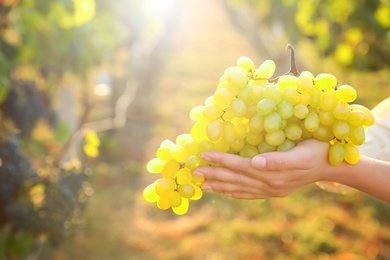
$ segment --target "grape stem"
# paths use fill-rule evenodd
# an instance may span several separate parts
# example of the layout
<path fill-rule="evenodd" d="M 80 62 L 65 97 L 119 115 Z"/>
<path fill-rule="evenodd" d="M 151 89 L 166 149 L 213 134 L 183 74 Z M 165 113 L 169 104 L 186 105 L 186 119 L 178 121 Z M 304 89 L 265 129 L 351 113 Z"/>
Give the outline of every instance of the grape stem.
<path fill-rule="evenodd" d="M 293 46 L 290 44 L 288 44 L 287 47 L 287 49 L 289 49 L 291 54 L 290 55 L 290 71 L 286 74 L 291 74 L 295 76 L 299 76 L 300 72 L 298 70 L 296 66 L 295 57 L 295 52 Z"/>
<path fill-rule="evenodd" d="M 290 75 L 299 76 L 300 74 L 300 73 L 297 68 L 295 60 L 295 51 L 292 45 L 290 44 L 288 44 L 286 49 L 289 50 L 290 50 L 290 70 L 286 73 L 282 75 Z M 277 80 L 281 77 L 279 75 L 278 77 L 271 79 L 269 79 L 269 82 L 273 83 L 279 81 Z"/>

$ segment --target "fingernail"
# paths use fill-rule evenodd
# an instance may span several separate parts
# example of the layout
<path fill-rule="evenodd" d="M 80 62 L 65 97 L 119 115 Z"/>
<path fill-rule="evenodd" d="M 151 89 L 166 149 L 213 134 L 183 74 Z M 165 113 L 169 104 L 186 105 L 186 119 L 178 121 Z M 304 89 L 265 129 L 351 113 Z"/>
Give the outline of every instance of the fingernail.
<path fill-rule="evenodd" d="M 266 158 L 262 156 L 255 156 L 252 160 L 252 165 L 257 168 L 264 168 L 266 165 Z"/>
<path fill-rule="evenodd" d="M 202 153 L 201 157 L 202 159 L 207 161 L 211 161 L 211 160 L 207 153 Z"/>
<path fill-rule="evenodd" d="M 204 175 L 199 169 L 195 169 L 193 172 L 193 174 L 200 177 L 204 177 Z"/>
<path fill-rule="evenodd" d="M 203 184 L 202 187 L 203 190 L 211 190 L 211 186 L 210 186 L 207 184 Z"/>

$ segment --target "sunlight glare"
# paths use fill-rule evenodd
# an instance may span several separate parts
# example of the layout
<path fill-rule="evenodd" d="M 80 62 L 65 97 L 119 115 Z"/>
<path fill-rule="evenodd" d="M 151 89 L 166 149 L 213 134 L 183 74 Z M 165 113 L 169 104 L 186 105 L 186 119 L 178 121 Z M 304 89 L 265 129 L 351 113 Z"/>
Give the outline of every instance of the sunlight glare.
<path fill-rule="evenodd" d="M 174 0 L 149 0 L 147 3 L 148 8 L 150 12 L 157 16 L 165 16 L 169 15 L 172 11 L 174 6 Z"/>
<path fill-rule="evenodd" d="M 102 97 L 110 96 L 112 94 L 112 90 L 110 85 L 102 83 L 95 85 L 94 91 L 95 95 Z"/>

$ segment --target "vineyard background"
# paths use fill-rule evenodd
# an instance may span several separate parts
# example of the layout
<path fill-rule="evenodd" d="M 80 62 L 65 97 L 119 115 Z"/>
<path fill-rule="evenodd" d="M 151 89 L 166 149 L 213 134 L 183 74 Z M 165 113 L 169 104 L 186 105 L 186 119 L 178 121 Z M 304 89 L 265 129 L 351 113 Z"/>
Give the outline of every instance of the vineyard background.
<path fill-rule="evenodd" d="M 285 49 L 288 42 L 295 45 L 298 68 L 316 73 L 328 72 L 336 75 L 339 81 L 354 86 L 358 92 L 357 102 L 371 108 L 390 94 L 390 14 L 390 1 L 344 1 L 290 0 L 286 1 L 214 0 L 118 1 L 96 0 L 55 1 L 32 0 L 4 1 L 0 2 L 0 61 L 1 143 L 11 139 L 19 143 L 21 151 L 31 163 L 27 174 L 23 173 L 26 180 L 9 204 L 0 200 L 0 259 L 313 259 L 386 259 L 390 254 L 390 205 L 358 192 L 342 195 L 327 193 L 313 184 L 303 188 L 288 197 L 255 201 L 237 201 L 207 191 L 202 200 L 192 203 L 186 216 L 177 216 L 169 211 L 162 211 L 142 200 L 142 189 L 157 177 L 146 173 L 145 166 L 163 139 L 174 139 L 179 134 L 188 132 L 192 123 L 188 116 L 189 110 L 212 94 L 225 68 L 234 65 L 239 56 L 249 56 L 259 65 L 265 59 L 275 59 L 278 74 L 287 72 L 289 55 Z M 7 103 L 7 95 L 26 83 L 35 85 L 45 99 L 39 105 L 42 113 L 35 107 L 20 111 L 16 118 L 25 113 L 31 129 L 14 134 L 15 129 L 23 129 L 9 118 L 13 102 Z M 0 193 L 5 194 L 9 185 L 1 178 Z M 6 148 L 2 144 L 0 151 L 4 169 Z M 31 123 L 33 117 L 42 118 Z M 318 27 L 305 28 L 311 24 Z"/>

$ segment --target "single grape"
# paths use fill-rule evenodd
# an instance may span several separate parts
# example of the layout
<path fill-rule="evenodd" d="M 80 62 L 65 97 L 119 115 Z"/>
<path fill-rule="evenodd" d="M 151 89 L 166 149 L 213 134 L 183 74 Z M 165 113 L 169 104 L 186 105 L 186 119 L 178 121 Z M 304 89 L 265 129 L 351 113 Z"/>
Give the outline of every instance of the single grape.
<path fill-rule="evenodd" d="M 169 205 L 172 207 L 179 207 L 181 205 L 182 201 L 182 196 L 176 191 L 175 191 L 171 193 L 167 196 L 168 198 Z"/>
<path fill-rule="evenodd" d="M 282 100 L 277 106 L 277 111 L 283 120 L 284 119 L 289 119 L 293 114 L 293 105 L 289 102 L 285 100 Z"/>
<path fill-rule="evenodd" d="M 263 121 L 264 119 L 262 115 L 260 114 L 255 114 L 250 120 L 248 124 L 249 126 L 249 130 L 250 132 L 260 134 L 262 130 L 263 132 L 264 126 Z"/>
<path fill-rule="evenodd" d="M 338 102 L 335 107 L 334 107 L 332 111 L 335 118 L 341 120 L 348 120 L 348 117 L 350 112 L 350 108 L 348 104 L 343 102 Z"/>
<path fill-rule="evenodd" d="M 220 80 L 228 82 L 228 77 L 230 73 L 237 72 L 242 72 L 240 73 L 246 74 L 246 72 L 244 68 L 237 66 L 233 66 L 226 68 L 223 75 Z"/>
<path fill-rule="evenodd" d="M 296 123 L 292 123 L 288 125 L 287 126 L 284 130 L 285 134 L 287 138 L 293 141 L 299 140 L 302 136 L 302 131 L 301 127 L 297 124 Z"/>
<path fill-rule="evenodd" d="M 310 132 L 313 132 L 317 130 L 319 125 L 319 119 L 318 115 L 314 112 L 310 112 L 307 116 L 304 121 L 305 128 Z"/>
<path fill-rule="evenodd" d="M 329 160 L 330 164 L 335 166 L 341 164 L 344 159 L 345 154 L 345 150 L 343 144 L 339 143 L 340 142 L 336 142 L 330 146 L 329 153 Z"/>
<path fill-rule="evenodd" d="M 234 98 L 234 96 L 235 96 L 233 92 L 227 88 L 221 88 L 217 90 L 216 91 L 214 94 L 214 100 L 215 104 L 220 105 L 218 106 L 224 107 L 228 105 Z"/>
<path fill-rule="evenodd" d="M 208 120 L 197 121 L 191 128 L 190 131 L 191 136 L 194 140 L 195 141 L 200 142 L 207 139 L 207 126 L 209 122 Z"/>
<path fill-rule="evenodd" d="M 244 116 L 245 118 L 250 119 L 257 113 L 257 103 L 254 105 L 248 106 L 246 112 Z"/>
<path fill-rule="evenodd" d="M 200 154 L 206 151 L 211 151 L 215 150 L 215 143 L 209 140 L 206 140 L 202 141 L 199 145 L 199 152 Z"/>
<path fill-rule="evenodd" d="M 284 131 L 282 130 L 278 130 L 274 132 L 270 132 L 266 133 L 265 138 L 266 142 L 269 144 L 273 146 L 277 146 L 281 145 L 284 141 L 286 137 Z"/>
<path fill-rule="evenodd" d="M 253 61 L 250 58 L 243 56 L 237 60 L 237 66 L 242 68 L 249 74 L 253 73 L 255 70 L 255 65 Z"/>
<path fill-rule="evenodd" d="M 274 132 L 280 129 L 281 127 L 281 116 L 276 112 L 272 112 L 264 118 L 264 123 L 263 121 L 264 126 L 264 130 L 267 132 Z"/>
<path fill-rule="evenodd" d="M 244 139 L 247 134 L 249 130 L 248 128 L 248 124 L 247 123 L 243 123 L 242 122 L 235 124 L 235 129 L 236 137 L 239 139 Z"/>
<path fill-rule="evenodd" d="M 357 95 L 357 94 L 356 90 L 352 87 L 348 85 L 341 85 L 343 86 L 339 86 L 336 91 L 337 97 L 340 101 L 345 102 L 352 102 L 356 99 Z"/>
<path fill-rule="evenodd" d="M 193 185 L 194 189 L 194 195 L 189 199 L 192 200 L 198 200 L 203 196 L 203 192 L 202 190 L 199 186 L 195 185 Z"/>
<path fill-rule="evenodd" d="M 351 104 L 350 107 L 351 110 L 359 110 L 365 113 L 367 117 L 367 121 L 366 119 L 364 126 L 370 126 L 374 124 L 375 120 L 374 116 L 373 115 L 369 109 L 364 106 L 357 104 Z"/>
<path fill-rule="evenodd" d="M 226 141 L 230 143 L 231 142 L 233 142 L 236 137 L 235 132 L 235 127 L 233 123 L 229 121 L 224 121 L 226 122 L 223 122 L 222 134 L 222 138 Z"/>
<path fill-rule="evenodd" d="M 311 72 L 307 71 L 303 71 L 302 70 L 301 75 L 304 74 L 310 76 L 310 78 L 314 81 L 315 76 L 314 78 L 314 76 Z"/>
<path fill-rule="evenodd" d="M 285 139 L 283 143 L 277 147 L 277 151 L 282 152 L 284 152 L 290 150 L 296 146 L 296 143 L 294 141 L 287 139 Z"/>
<path fill-rule="evenodd" d="M 256 147 L 251 145 L 244 145 L 244 147 L 240 150 L 239 155 L 240 153 L 240 156 L 248 158 L 252 158 L 258 154 L 259 153 Z"/>
<path fill-rule="evenodd" d="M 176 187 L 176 183 L 174 179 L 172 178 L 165 178 L 163 177 L 157 181 L 155 188 L 155 192 L 160 196 L 168 196 L 170 193 L 174 191 Z"/>
<path fill-rule="evenodd" d="M 311 98 L 309 103 L 310 107 L 315 108 L 319 108 L 320 106 L 320 100 L 322 92 L 322 91 L 317 88 L 313 88 L 310 90 L 310 94 Z"/>
<path fill-rule="evenodd" d="M 327 91 L 332 91 L 335 86 L 337 85 L 337 81 L 336 77 L 330 74 L 325 73 L 317 75 L 314 79 L 314 83 L 316 87 L 326 92 Z"/>
<path fill-rule="evenodd" d="M 206 98 L 205 103 L 204 101 L 205 106 L 214 105 L 216 104 L 214 97 L 215 96 L 208 96 L 210 97 Z"/>
<path fill-rule="evenodd" d="M 274 61 L 272 60 L 266 60 L 258 67 L 260 68 L 256 69 L 253 75 L 253 78 L 256 79 L 267 79 L 271 77 L 274 73 L 276 66 Z"/>
<path fill-rule="evenodd" d="M 198 153 L 199 149 L 199 143 L 195 141 L 190 142 L 186 143 L 183 146 L 187 151 L 190 157 L 191 154 L 192 155 L 196 155 Z"/>
<path fill-rule="evenodd" d="M 226 88 L 230 90 L 231 90 L 231 88 L 224 75 L 220 78 L 219 83 L 216 88 L 217 90 L 222 88 Z"/>
<path fill-rule="evenodd" d="M 295 88 L 295 90 L 298 86 L 297 87 L 297 82 L 298 78 L 296 76 L 290 75 L 281 75 L 278 80 L 278 84 L 282 90 L 288 87 Z"/>
<path fill-rule="evenodd" d="M 216 151 L 223 152 L 228 152 L 230 148 L 230 143 L 227 142 L 222 138 L 220 139 L 219 140 L 214 142 L 214 147 Z"/>
<path fill-rule="evenodd" d="M 243 139 L 239 139 L 237 138 L 232 142 L 230 142 L 230 146 L 229 148 L 236 153 L 237 152 L 238 152 L 242 149 L 245 144 L 245 141 Z M 252 135 L 255 136 L 254 140 L 252 140 L 247 141 L 249 144 L 249 141 L 251 142 L 255 142 L 256 137 L 259 137 L 263 135 L 259 135 L 248 133 L 248 135 Z"/>
<path fill-rule="evenodd" d="M 191 120 L 195 121 L 199 121 L 203 119 L 204 119 L 203 112 L 203 108 L 204 110 L 205 106 L 197 106 L 193 108 L 192 108 L 190 112 L 190 116 Z"/>
<path fill-rule="evenodd" d="M 303 91 L 309 91 L 314 87 L 314 83 L 313 79 L 311 75 L 307 73 L 301 73 L 298 77 L 296 81 L 296 83 L 298 90 Z"/>
<path fill-rule="evenodd" d="M 343 140 L 349 137 L 350 127 L 347 121 L 341 120 L 335 120 L 335 121 L 332 127 L 333 132 L 336 138 Z"/>
<path fill-rule="evenodd" d="M 332 111 L 328 111 L 320 110 L 318 114 L 319 118 L 320 124 L 327 126 L 332 126 L 334 122 L 335 119 L 333 115 Z"/>
<path fill-rule="evenodd" d="M 190 198 L 194 195 L 195 191 L 194 186 L 190 184 L 182 184 L 184 185 L 179 185 L 178 191 L 180 195 L 184 198 Z"/>
<path fill-rule="evenodd" d="M 349 113 L 348 117 L 348 121 L 350 125 L 355 126 L 365 125 L 365 124 L 368 119 L 367 114 L 360 110 L 353 110 Z"/>
<path fill-rule="evenodd" d="M 158 208 L 162 210 L 166 210 L 170 208 L 171 206 L 169 202 L 169 200 L 167 196 L 162 196 L 164 197 L 159 197 L 158 202 L 157 200 L 157 204 Z"/>
<path fill-rule="evenodd" d="M 299 103 L 304 105 L 307 106 L 310 104 L 311 100 L 311 94 L 309 92 L 303 91 L 304 92 L 300 92 L 299 98 L 299 100 L 300 98 Z"/>
<path fill-rule="evenodd" d="M 145 187 L 143 191 L 143 198 L 148 202 L 157 202 L 159 198 L 159 197 L 155 191 L 156 183 L 152 183 Z"/>
<path fill-rule="evenodd" d="M 245 88 L 240 89 L 237 96 L 236 97 L 244 101 L 245 104 L 249 104 L 251 101 L 250 93 L 251 93 L 252 86 L 248 84 L 244 87 Z"/>
<path fill-rule="evenodd" d="M 216 119 L 217 120 L 213 120 L 208 123 L 206 131 L 207 133 L 208 138 L 212 141 L 215 141 L 221 138 L 222 134 L 223 123 L 220 120 Z"/>
<path fill-rule="evenodd" d="M 263 98 L 263 99 L 259 101 L 256 107 L 256 111 L 260 114 L 262 115 L 266 115 L 270 113 L 275 110 L 277 104 L 274 99 L 268 98 Z"/>
<path fill-rule="evenodd" d="M 197 155 L 192 155 L 188 157 L 185 162 L 185 167 L 190 170 L 192 170 L 202 165 L 203 164 L 203 160 Z"/>
<path fill-rule="evenodd" d="M 348 138 L 354 145 L 361 145 L 364 143 L 365 139 L 365 132 L 363 126 L 351 126 L 350 129 L 349 133 Z"/>
<path fill-rule="evenodd" d="M 316 131 L 312 132 L 313 137 L 320 141 L 327 142 L 331 141 L 335 137 L 331 126 L 327 126 L 320 124 L 317 129 Z"/>
<path fill-rule="evenodd" d="M 308 114 L 309 114 L 309 110 L 308 107 L 302 104 L 298 104 L 294 106 L 293 112 L 295 116 L 299 119 L 305 119 Z"/>
<path fill-rule="evenodd" d="M 203 184 L 205 179 L 203 179 L 205 178 L 200 176 L 194 175 L 192 177 L 192 183 L 195 184 L 195 188 L 198 184 L 199 186 Z"/>
<path fill-rule="evenodd" d="M 179 145 L 176 144 L 170 148 L 170 152 L 173 159 L 179 162 L 184 163 L 188 156 L 188 152 L 187 151 L 183 146 Z"/>
<path fill-rule="evenodd" d="M 235 112 L 231 109 L 229 107 L 227 108 L 226 108 L 221 117 L 223 120 L 228 121 L 234 119 L 235 115 Z"/>
<path fill-rule="evenodd" d="M 169 178 L 175 178 L 176 175 L 180 168 L 180 163 L 173 159 L 167 162 L 166 162 L 161 171 L 162 177 Z"/>
<path fill-rule="evenodd" d="M 264 141 L 260 143 L 257 148 L 259 153 L 264 153 L 276 151 L 277 147 L 269 144 L 265 141 Z"/>
<path fill-rule="evenodd" d="M 233 72 L 228 73 L 227 77 L 227 81 L 234 87 L 232 88 L 241 89 L 245 87 L 247 83 L 247 79 L 246 72 L 237 71 L 233 71 Z"/>
<path fill-rule="evenodd" d="M 181 202 L 180 206 L 176 207 L 172 207 L 172 211 L 177 215 L 183 215 L 187 213 L 189 208 L 189 200 L 186 198 L 182 198 L 182 202 Z"/>
<path fill-rule="evenodd" d="M 211 120 L 217 119 L 218 118 L 222 115 L 223 111 L 222 107 L 218 105 L 214 104 L 206 105 L 202 112 L 204 117 L 205 118 Z"/>
<path fill-rule="evenodd" d="M 345 153 L 344 157 L 345 161 L 349 163 L 350 164 L 355 164 L 359 161 L 360 157 L 360 154 L 358 149 L 354 144 L 350 143 L 345 143 L 344 146 Z"/>
<path fill-rule="evenodd" d="M 170 140 L 166 139 L 162 141 L 160 145 L 160 147 L 166 147 L 171 148 L 175 143 Z"/>
<path fill-rule="evenodd" d="M 177 172 L 176 177 L 176 183 L 181 185 L 186 184 L 190 184 L 192 181 L 192 174 L 189 169 L 185 168 L 182 168 Z"/>
<path fill-rule="evenodd" d="M 300 100 L 299 91 L 298 93 L 297 89 L 290 87 L 288 87 L 284 89 L 283 94 L 283 99 L 288 102 L 294 105 L 298 104 Z"/>
<path fill-rule="evenodd" d="M 253 86 L 250 91 L 249 96 L 251 101 L 255 102 L 257 104 L 262 98 L 263 100 L 264 94 L 264 86 Z"/>
<path fill-rule="evenodd" d="M 282 92 L 280 90 L 277 86 L 277 85 L 270 84 L 266 86 L 265 85 L 263 94 L 264 98 L 268 98 L 274 100 L 277 105 L 281 100 L 282 100 L 283 96 Z"/>
<path fill-rule="evenodd" d="M 190 134 L 181 134 L 177 136 L 175 142 L 176 140 L 176 144 L 184 146 L 183 145 L 189 142 L 192 142 L 193 140 Z"/>
<path fill-rule="evenodd" d="M 236 117 L 240 117 L 245 115 L 246 111 L 246 103 L 240 98 L 235 98 L 231 103 L 229 109 L 231 109 L 233 113 Z"/>
<path fill-rule="evenodd" d="M 153 158 L 147 163 L 146 167 L 147 171 L 154 174 L 161 173 L 163 167 L 165 163 L 165 161 L 159 158 Z"/>
<path fill-rule="evenodd" d="M 264 139 L 264 136 L 261 134 L 248 133 L 245 139 L 248 144 L 255 146 L 259 145 Z M 237 139 L 235 140 L 239 140 L 241 139 Z M 244 142 L 241 143 L 245 144 Z"/>
<path fill-rule="evenodd" d="M 299 126 L 302 130 L 302 139 L 304 140 L 308 139 L 312 137 L 312 132 L 310 132 L 306 129 L 304 120 L 303 120 L 296 122 L 300 125 Z"/>
<path fill-rule="evenodd" d="M 170 153 L 170 148 L 168 147 L 159 147 L 156 152 L 156 157 L 164 161 L 167 161 L 171 159 L 172 157 Z"/>

